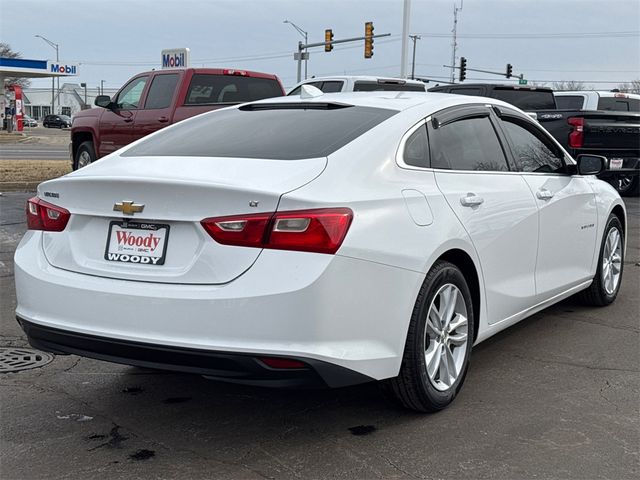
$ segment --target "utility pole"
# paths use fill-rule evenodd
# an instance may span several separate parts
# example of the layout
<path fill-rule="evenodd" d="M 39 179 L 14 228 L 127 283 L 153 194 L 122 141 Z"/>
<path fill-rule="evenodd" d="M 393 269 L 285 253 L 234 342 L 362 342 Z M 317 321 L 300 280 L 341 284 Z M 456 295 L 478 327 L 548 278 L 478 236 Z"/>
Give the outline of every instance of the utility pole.
<path fill-rule="evenodd" d="M 418 35 L 409 35 L 409 37 L 413 42 L 413 51 L 412 60 L 411 79 L 414 80 L 415 78 L 415 65 L 416 45 L 416 41 L 422 38 Z"/>
<path fill-rule="evenodd" d="M 40 38 L 56 50 L 56 63 L 59 63 L 59 45 L 40 35 L 35 35 L 35 37 Z M 56 77 L 52 76 L 52 109 L 51 114 L 55 114 L 55 91 L 54 93 L 55 87 L 55 78 Z M 58 90 L 59 94 L 59 76 L 57 82 Z"/>
<path fill-rule="evenodd" d="M 304 37 L 304 43 L 307 44 L 308 42 L 308 32 L 304 30 L 289 20 L 285 19 L 282 23 L 287 23 L 289 24 Z M 306 81 L 308 74 L 308 61 L 309 55 L 305 48 L 304 55 L 303 53 L 305 64 L 304 73 L 304 77 Z M 298 66 L 298 82 L 302 81 L 301 80 L 301 65 Z M 299 46 L 299 52 L 301 52 L 300 48 L 301 42 L 298 42 Z M 301 57 L 300 61 L 303 59 Z"/>
<path fill-rule="evenodd" d="M 408 37 L 410 18 L 410 14 L 411 0 L 404 0 L 403 13 L 402 43 L 401 56 L 401 61 L 400 78 L 406 78 L 407 57 L 408 43 L 409 37 Z"/>
<path fill-rule="evenodd" d="M 105 80 L 101 80 L 100 83 L 101 83 L 100 86 L 100 95 L 104 95 L 104 91 L 103 87 Z"/>
<path fill-rule="evenodd" d="M 453 36 L 452 46 L 452 50 L 451 65 L 455 66 L 456 62 L 457 40 L 457 32 L 458 12 L 463 9 L 463 4 L 464 0 L 461 0 L 461 4 L 459 8 L 454 2 L 454 11 L 453 9 L 454 16 L 454 20 L 452 32 Z M 452 67 L 450 75 L 450 82 L 454 84 L 455 78 L 455 71 Z"/>

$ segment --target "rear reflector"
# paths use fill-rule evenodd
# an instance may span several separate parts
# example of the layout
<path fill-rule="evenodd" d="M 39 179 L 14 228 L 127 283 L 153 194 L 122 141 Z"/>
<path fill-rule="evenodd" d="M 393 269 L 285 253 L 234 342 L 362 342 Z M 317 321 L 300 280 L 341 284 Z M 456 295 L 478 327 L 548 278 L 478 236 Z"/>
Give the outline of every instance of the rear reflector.
<path fill-rule="evenodd" d="M 306 364 L 300 361 L 285 358 L 267 357 L 261 357 L 257 359 L 266 365 L 271 368 L 278 369 L 301 369 L 306 368 Z"/>
<path fill-rule="evenodd" d="M 580 117 L 571 117 L 566 121 L 572 128 L 572 130 L 569 134 L 569 146 L 572 148 L 582 148 L 584 139 L 584 119 Z"/>
<path fill-rule="evenodd" d="M 33 197 L 27 201 L 27 207 L 26 212 L 28 230 L 37 230 L 59 232 L 65 229 L 71 213 L 67 210 L 44 201 L 37 197 Z"/>
<path fill-rule="evenodd" d="M 354 213 L 348 208 L 319 209 L 244 215 L 210 218 L 200 221 L 204 228 L 216 242 L 227 245 L 261 248 L 290 250 L 334 254 L 340 247 L 350 226 Z"/>

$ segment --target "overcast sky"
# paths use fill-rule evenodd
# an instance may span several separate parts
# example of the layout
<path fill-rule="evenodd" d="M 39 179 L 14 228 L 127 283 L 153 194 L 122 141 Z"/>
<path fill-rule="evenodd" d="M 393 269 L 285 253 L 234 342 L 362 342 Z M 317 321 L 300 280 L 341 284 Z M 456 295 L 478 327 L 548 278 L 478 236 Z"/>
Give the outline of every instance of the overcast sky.
<path fill-rule="evenodd" d="M 319 47 L 310 51 L 309 75 L 351 74 L 397 76 L 400 72 L 401 33 L 403 0 L 112 0 L 0 0 L 0 40 L 8 43 L 25 58 L 42 59 L 55 58 L 54 50 L 34 34 L 39 34 L 59 44 L 61 62 L 80 63 L 80 72 L 74 82 L 97 86 L 103 79 L 107 87 L 117 88 L 135 73 L 160 67 L 160 50 L 165 48 L 188 47 L 191 51 L 191 66 L 230 67 L 276 73 L 287 87 L 296 81 L 296 64 L 292 56 L 300 36 L 284 19 L 288 19 L 309 32 L 309 42 L 324 41 L 324 28 L 332 28 L 336 39 L 363 35 L 365 21 L 374 21 L 375 33 L 391 33 L 391 38 L 375 40 L 373 59 L 364 59 L 362 43 L 338 46 L 329 54 Z M 621 82 L 640 77 L 640 0 L 465 0 L 458 24 L 458 55 L 467 57 L 469 68 L 504 70 L 506 62 L 513 64 L 514 72 L 534 81 L 582 80 L 599 88 L 610 88 Z M 450 63 L 453 0 L 412 0 L 410 33 L 422 34 L 416 53 L 416 76 L 448 78 L 449 71 L 441 66 Z M 468 72 L 468 79 L 498 79 L 487 75 Z M 33 87 L 49 87 L 50 80 L 32 81 Z"/>

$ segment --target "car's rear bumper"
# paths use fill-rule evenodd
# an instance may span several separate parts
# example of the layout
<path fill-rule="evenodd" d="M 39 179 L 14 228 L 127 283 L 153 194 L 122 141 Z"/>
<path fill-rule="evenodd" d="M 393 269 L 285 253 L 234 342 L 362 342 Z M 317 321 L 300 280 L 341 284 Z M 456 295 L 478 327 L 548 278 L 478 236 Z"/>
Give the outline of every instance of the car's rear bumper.
<path fill-rule="evenodd" d="M 29 343 L 37 349 L 58 354 L 73 354 L 105 361 L 156 369 L 198 374 L 214 379 L 253 385 L 281 387 L 338 387 L 368 382 L 374 379 L 348 369 L 319 360 L 296 357 L 285 357 L 302 363 L 306 366 L 299 368 L 271 368 L 263 360 L 270 357 L 258 354 L 221 352 L 159 345 L 108 338 L 42 326 L 17 317 L 18 321 L 27 335 Z"/>
<path fill-rule="evenodd" d="M 58 330 L 66 332 L 66 338 L 103 338 L 113 343 L 90 342 L 76 352 L 90 357 L 109 356 L 115 361 L 137 364 L 142 360 L 131 355 L 112 352 L 109 347 L 129 342 L 153 346 L 157 350 L 170 349 L 209 352 L 213 355 L 268 356 L 303 359 L 310 364 L 315 361 L 331 364 L 377 380 L 397 375 L 403 354 L 407 330 L 417 293 L 425 277 L 417 272 L 347 257 L 271 250 L 265 250 L 250 269 L 234 281 L 220 285 L 198 285 L 166 284 L 112 279 L 71 272 L 50 266 L 42 252 L 42 233 L 29 231 L 20 244 L 15 254 L 15 272 L 17 303 L 16 314 L 21 320 L 47 331 Z M 51 342 L 50 349 L 64 351 L 65 342 Z M 32 335 L 44 348 L 46 339 Z"/>

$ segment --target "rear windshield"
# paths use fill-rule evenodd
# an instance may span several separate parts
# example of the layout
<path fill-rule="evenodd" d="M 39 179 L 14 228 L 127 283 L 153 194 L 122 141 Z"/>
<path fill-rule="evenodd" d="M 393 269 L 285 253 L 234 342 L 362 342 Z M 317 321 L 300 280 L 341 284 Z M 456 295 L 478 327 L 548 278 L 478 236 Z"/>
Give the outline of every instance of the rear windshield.
<path fill-rule="evenodd" d="M 403 84 L 388 82 L 390 83 L 381 83 L 369 81 L 356 81 L 354 84 L 354 91 L 402 91 L 418 91 L 423 92 L 426 90 L 424 85 L 410 84 Z"/>
<path fill-rule="evenodd" d="M 509 103 L 525 111 L 538 110 L 556 109 L 556 105 L 552 91 L 538 90 L 512 89 L 506 89 L 494 88 L 492 97 Z"/>
<path fill-rule="evenodd" d="M 557 108 L 563 110 L 580 110 L 583 108 L 584 100 L 584 96 L 568 95 L 563 95 L 561 96 L 556 96 L 555 101 L 556 99 Z"/>
<path fill-rule="evenodd" d="M 279 106 L 272 108 L 262 106 L 257 110 L 231 109 L 211 112 L 179 124 L 143 141 L 125 152 L 122 156 L 189 156 L 253 158 L 290 160 L 321 157 L 327 156 L 395 114 L 395 110 L 356 106 L 338 106 L 329 104 L 329 108 L 307 108 L 290 104 L 273 104 Z"/>
<path fill-rule="evenodd" d="M 191 80 L 185 101 L 185 105 L 195 105 L 229 103 L 240 103 L 259 100 L 283 95 L 282 89 L 278 81 L 274 79 L 250 77 L 237 75 L 194 74 Z"/>

